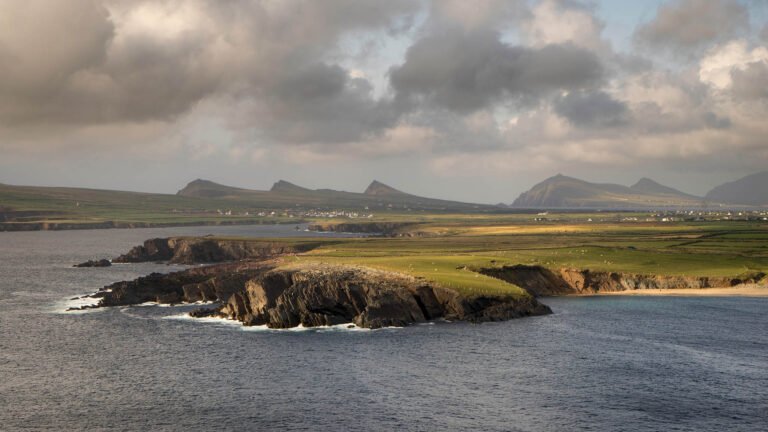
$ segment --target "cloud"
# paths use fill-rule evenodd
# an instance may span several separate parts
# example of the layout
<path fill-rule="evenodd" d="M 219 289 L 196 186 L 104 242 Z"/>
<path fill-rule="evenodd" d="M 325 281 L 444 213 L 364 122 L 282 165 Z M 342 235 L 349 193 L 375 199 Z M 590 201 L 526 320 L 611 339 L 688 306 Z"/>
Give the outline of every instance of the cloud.
<path fill-rule="evenodd" d="M 430 3 L 429 25 L 434 29 L 443 28 L 460 28 L 466 31 L 485 29 L 498 30 L 511 21 L 517 21 L 528 14 L 527 6 L 524 0 L 476 0 L 472 1 L 460 0 L 437 0 Z"/>
<path fill-rule="evenodd" d="M 651 20 L 636 30 L 634 45 L 624 46 L 616 26 L 624 24 L 591 0 L 386 0 L 67 0 L 0 1 L 0 172 L 27 157 L 30 174 L 46 175 L 41 160 L 92 158 L 127 173 L 126 160 L 148 170 L 153 165 L 162 178 L 228 171 L 232 177 L 262 176 L 266 184 L 294 166 L 303 166 L 308 178 L 320 171 L 340 185 L 352 170 L 339 169 L 353 160 L 359 172 L 391 172 L 409 166 L 403 180 L 422 181 L 431 173 L 463 173 L 469 177 L 513 179 L 513 171 L 531 175 L 575 169 L 624 172 L 682 165 L 703 175 L 721 164 L 732 172 L 765 163 L 768 108 L 768 29 L 747 34 L 757 2 L 729 0 L 676 0 L 665 2 Z M 477 185 L 465 186 L 468 196 Z"/>
<path fill-rule="evenodd" d="M 351 121 L 372 122 L 361 118 L 360 110 L 370 110 L 375 105 L 363 79 L 350 80 L 346 71 L 334 64 L 326 64 L 324 57 L 345 33 L 365 29 L 393 29 L 399 18 L 418 9 L 413 3 L 404 0 L 381 2 L 370 0 L 289 1 L 281 2 L 235 0 L 224 2 L 201 0 L 130 1 L 112 0 L 77 0 L 54 3 L 32 0 L 28 2 L 4 2 L 0 4 L 0 20 L 8 21 L 0 26 L 0 126 L 48 127 L 55 125 L 87 126 L 98 124 L 162 121 L 173 122 L 205 99 L 232 96 L 239 99 L 267 100 L 279 110 L 294 106 L 305 109 L 292 111 L 293 120 L 299 120 L 305 130 L 346 115 L 340 111 L 336 117 L 314 118 L 322 109 L 350 110 Z M 345 139 L 360 133 L 335 134 L 327 132 L 334 126 L 323 124 L 318 134 L 320 140 Z M 271 124 L 254 118 L 254 124 L 269 131 Z M 278 113 L 271 112 L 264 120 L 272 120 Z M 295 102 L 307 95 L 304 106 Z M 278 130 L 267 135 L 284 136 Z"/>
<path fill-rule="evenodd" d="M 658 48 L 676 51 L 687 51 L 700 49 L 714 42 L 722 41 L 740 33 L 749 28 L 749 16 L 746 8 L 736 0 L 677 0 L 660 6 L 655 17 L 649 22 L 639 27 L 635 34 L 635 39 L 642 44 L 652 48 Z"/>
<path fill-rule="evenodd" d="M 468 113 L 508 99 L 519 101 L 534 100 L 553 91 L 584 88 L 597 84 L 603 76 L 603 68 L 597 56 L 590 52 L 570 44 L 548 45 L 538 48 L 508 45 L 501 41 L 498 33 L 487 31 L 444 31 L 421 38 L 408 49 L 404 64 L 390 69 L 390 81 L 398 99 L 412 103 L 423 102 L 454 111 Z"/>
<path fill-rule="evenodd" d="M 736 97 L 742 100 L 759 100 L 768 101 L 768 61 L 758 61 L 746 64 L 743 68 L 735 68 L 731 70 L 732 91 Z"/>
<path fill-rule="evenodd" d="M 575 1 L 563 0 L 542 0 L 533 7 L 527 20 L 523 20 L 523 30 L 533 46 L 543 46 L 551 44 L 557 44 L 570 43 L 580 47 L 595 51 L 604 51 L 609 49 L 608 43 L 600 37 L 604 27 L 603 23 L 597 19 L 589 8 Z"/>
<path fill-rule="evenodd" d="M 613 98 L 608 94 L 602 91 L 591 92 L 575 91 L 560 97 L 555 100 L 554 108 L 557 113 L 568 120 L 573 124 L 580 127 L 613 127 L 627 124 L 629 112 L 626 104 Z"/>
<path fill-rule="evenodd" d="M 732 84 L 732 72 L 738 70 L 744 70 L 752 63 L 768 62 L 768 49 L 762 45 L 749 50 L 749 43 L 745 40 L 741 39 L 732 41 L 721 46 L 716 47 L 710 50 L 705 57 L 700 60 L 698 76 L 701 81 L 716 89 L 721 90 L 729 88 Z"/>
<path fill-rule="evenodd" d="M 374 100 L 372 96 L 372 87 L 368 81 L 362 78 L 352 78 L 348 72 L 337 65 L 330 65 L 319 63 L 299 70 L 289 71 L 264 90 L 262 98 L 253 101 L 253 109 L 249 111 L 265 135 L 281 142 L 296 143 L 350 142 L 377 135 L 397 121 L 398 115 L 388 100 Z"/>

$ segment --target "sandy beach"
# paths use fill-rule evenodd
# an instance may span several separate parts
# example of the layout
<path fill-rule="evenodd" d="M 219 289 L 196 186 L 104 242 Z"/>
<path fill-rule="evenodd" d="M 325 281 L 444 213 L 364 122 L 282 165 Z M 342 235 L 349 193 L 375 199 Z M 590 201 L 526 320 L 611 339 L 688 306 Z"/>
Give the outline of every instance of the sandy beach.
<path fill-rule="evenodd" d="M 649 289 L 599 293 L 593 295 L 602 296 L 631 295 L 654 296 L 691 296 L 714 297 L 727 297 L 731 296 L 742 297 L 768 297 L 768 286 L 764 285 L 741 285 L 736 287 L 716 288 L 686 289 Z"/>

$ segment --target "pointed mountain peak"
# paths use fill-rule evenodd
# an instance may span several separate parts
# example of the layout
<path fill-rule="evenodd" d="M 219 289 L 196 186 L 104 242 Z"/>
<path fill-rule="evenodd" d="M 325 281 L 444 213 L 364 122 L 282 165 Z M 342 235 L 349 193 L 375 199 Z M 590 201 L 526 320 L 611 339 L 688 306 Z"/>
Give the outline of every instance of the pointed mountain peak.
<path fill-rule="evenodd" d="M 187 184 L 187 186 L 202 186 L 221 185 L 219 184 L 209 180 L 203 179 L 198 178 L 198 179 L 192 181 Z"/>
<path fill-rule="evenodd" d="M 310 191 L 310 189 L 305 188 L 283 180 L 278 180 L 280 181 L 275 182 L 269 192 L 292 193 L 302 193 Z"/>
<path fill-rule="evenodd" d="M 584 183 L 584 181 L 576 178 L 567 176 L 562 174 L 558 174 L 556 175 L 548 178 L 541 182 L 540 184 L 546 184 L 564 182 L 577 182 Z"/>
<path fill-rule="evenodd" d="M 639 189 L 647 187 L 653 187 L 664 186 L 659 183 L 647 177 L 642 177 L 644 178 L 639 179 L 635 184 L 630 187 L 633 189 Z"/>
<path fill-rule="evenodd" d="M 647 177 L 643 177 L 630 187 L 633 191 L 648 194 L 652 194 L 675 195 L 694 198 L 694 195 L 687 194 L 678 190 L 661 184 Z"/>
<path fill-rule="evenodd" d="M 363 194 L 370 195 L 378 196 L 387 195 L 404 195 L 403 192 L 389 186 L 376 180 L 374 180 L 367 188 Z"/>
<path fill-rule="evenodd" d="M 224 185 L 208 180 L 201 179 L 197 179 L 190 182 L 183 188 L 177 192 L 177 195 L 191 197 L 219 197 L 244 190 L 242 189 Z"/>

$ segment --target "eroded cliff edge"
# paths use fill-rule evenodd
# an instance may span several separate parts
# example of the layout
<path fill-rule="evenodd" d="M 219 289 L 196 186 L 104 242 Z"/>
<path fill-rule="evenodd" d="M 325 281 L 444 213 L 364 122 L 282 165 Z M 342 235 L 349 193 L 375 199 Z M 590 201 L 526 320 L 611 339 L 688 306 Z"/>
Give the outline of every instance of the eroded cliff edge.
<path fill-rule="evenodd" d="M 438 319 L 478 322 L 495 321 L 551 313 L 550 309 L 529 295 L 492 296 L 466 296 L 457 292 L 405 274 L 378 270 L 360 266 L 319 264 L 288 264 L 285 256 L 313 248 L 312 244 L 292 244 L 243 240 L 174 238 L 149 240 L 114 262 L 165 261 L 188 263 L 211 262 L 215 260 L 229 261 L 166 274 L 155 273 L 129 281 L 118 282 L 103 288 L 92 296 L 99 304 L 87 308 L 134 305 L 149 302 L 176 304 L 202 302 L 218 302 L 216 306 L 193 311 L 192 316 L 215 316 L 239 321 L 246 325 L 265 325 L 271 328 L 308 327 L 353 323 L 366 328 L 401 326 Z"/>
<path fill-rule="evenodd" d="M 768 284 L 768 279 L 765 273 L 757 272 L 734 277 L 678 276 L 595 271 L 584 269 L 565 268 L 554 270 L 539 266 L 514 265 L 477 269 L 478 272 L 517 285 L 536 297 L 548 296 L 577 295 L 650 289 L 724 288 L 748 284 Z"/>
<path fill-rule="evenodd" d="M 147 240 L 141 245 L 134 247 L 127 253 L 112 260 L 113 263 L 160 262 L 161 261 L 178 264 L 218 263 L 228 261 L 269 259 L 273 257 L 309 251 L 317 247 L 320 243 L 306 241 L 291 243 L 284 241 L 275 241 L 244 239 L 226 239 L 210 237 L 171 237 L 169 238 L 155 238 Z"/>

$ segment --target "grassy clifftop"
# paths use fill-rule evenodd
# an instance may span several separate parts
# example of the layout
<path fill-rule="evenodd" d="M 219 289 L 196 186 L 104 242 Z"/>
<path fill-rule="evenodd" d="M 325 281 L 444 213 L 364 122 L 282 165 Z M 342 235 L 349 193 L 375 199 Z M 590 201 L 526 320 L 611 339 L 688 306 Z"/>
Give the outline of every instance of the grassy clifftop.
<path fill-rule="evenodd" d="M 470 217 L 462 224 L 452 219 L 448 225 L 435 222 L 411 226 L 415 230 L 443 233 L 427 237 L 354 238 L 317 240 L 301 239 L 293 242 L 315 242 L 311 250 L 283 258 L 286 265 L 319 263 L 356 265 L 409 274 L 458 291 L 466 295 L 525 295 L 524 291 L 514 285 L 477 273 L 476 269 L 510 266 L 520 264 L 540 266 L 554 270 L 566 268 L 608 272 L 672 276 L 733 277 L 751 273 L 768 272 L 768 224 L 760 222 L 662 223 L 625 224 L 611 223 L 576 223 L 544 225 L 506 222 L 477 224 Z"/>

